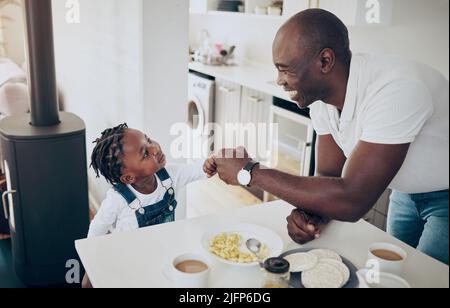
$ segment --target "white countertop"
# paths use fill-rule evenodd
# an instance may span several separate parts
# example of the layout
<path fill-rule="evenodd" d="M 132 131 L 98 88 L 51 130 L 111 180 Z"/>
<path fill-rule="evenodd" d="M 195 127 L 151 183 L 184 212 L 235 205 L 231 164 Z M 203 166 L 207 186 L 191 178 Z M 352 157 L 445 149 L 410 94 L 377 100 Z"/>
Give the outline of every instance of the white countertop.
<path fill-rule="evenodd" d="M 191 62 L 189 65 L 189 69 L 211 76 L 233 82 L 249 88 L 263 92 L 272 96 L 280 98 L 291 102 L 289 95 L 281 87 L 276 84 L 277 76 L 277 72 L 275 67 L 247 63 L 239 64 L 232 66 L 215 66 L 207 65 L 197 62 Z"/>
<path fill-rule="evenodd" d="M 163 275 L 163 270 L 175 256 L 187 253 L 204 253 L 201 244 L 201 237 L 206 232 L 224 224 L 247 223 L 256 224 L 273 230 L 282 237 L 286 250 L 300 247 L 289 238 L 286 227 L 286 218 L 292 211 L 293 207 L 281 200 L 263 205 L 225 212 L 214 215 L 160 225 L 127 233 L 120 233 L 98 238 L 76 241 L 76 248 L 93 285 L 98 288 L 118 287 L 159 288 L 170 287 L 172 283 Z M 334 250 L 351 261 L 359 268 L 364 268 L 369 245 L 376 242 L 388 242 L 401 246 L 409 253 L 405 265 L 405 279 L 414 287 L 449 287 L 449 267 L 402 243 L 364 221 L 355 224 L 332 222 L 321 238 L 303 247 L 326 248 Z M 261 272 L 258 267 L 246 268 L 234 267 L 212 260 L 211 288 L 254 288 L 259 286 Z"/>

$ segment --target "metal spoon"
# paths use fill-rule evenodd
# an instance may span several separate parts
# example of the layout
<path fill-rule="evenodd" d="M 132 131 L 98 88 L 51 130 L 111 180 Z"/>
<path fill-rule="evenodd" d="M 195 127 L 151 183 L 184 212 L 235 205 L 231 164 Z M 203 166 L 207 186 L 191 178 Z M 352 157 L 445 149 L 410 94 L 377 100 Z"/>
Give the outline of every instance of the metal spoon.
<path fill-rule="evenodd" d="M 262 247 L 262 243 L 259 240 L 255 239 L 249 239 L 248 241 L 247 239 L 246 245 L 250 252 L 254 254 L 256 257 L 259 264 L 261 268 L 264 268 L 264 265 L 260 257 L 260 252 Z"/>

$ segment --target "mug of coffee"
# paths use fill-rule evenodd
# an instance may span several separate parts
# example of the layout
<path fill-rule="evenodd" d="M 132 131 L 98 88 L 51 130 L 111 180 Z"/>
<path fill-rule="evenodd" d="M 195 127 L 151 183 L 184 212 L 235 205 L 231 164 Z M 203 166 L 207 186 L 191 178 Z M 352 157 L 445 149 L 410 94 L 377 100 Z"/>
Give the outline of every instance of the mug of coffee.
<path fill-rule="evenodd" d="M 407 253 L 401 248 L 395 245 L 387 243 L 377 243 L 370 246 L 369 249 L 368 260 L 368 265 L 373 266 L 379 266 L 380 272 L 389 273 L 400 276 L 404 275 L 403 274 L 403 268 L 405 261 L 407 257 Z M 374 264 L 369 264 L 369 263 L 374 262 Z"/>
<path fill-rule="evenodd" d="M 172 282 L 173 287 L 178 288 L 207 288 L 209 283 L 210 267 L 208 261 L 203 257 L 198 255 L 192 254 L 185 254 L 175 258 L 166 268 L 164 271 L 165 276 Z"/>

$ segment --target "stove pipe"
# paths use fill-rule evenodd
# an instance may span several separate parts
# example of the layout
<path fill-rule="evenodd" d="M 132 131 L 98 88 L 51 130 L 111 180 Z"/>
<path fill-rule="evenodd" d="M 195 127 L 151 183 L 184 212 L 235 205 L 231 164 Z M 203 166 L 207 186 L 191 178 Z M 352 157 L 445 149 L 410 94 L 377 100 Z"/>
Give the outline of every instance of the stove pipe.
<path fill-rule="evenodd" d="M 53 126 L 60 123 L 58 105 L 58 92 L 57 88 L 55 67 L 53 34 L 52 11 L 52 7 L 51 0 L 24 0 L 24 11 L 26 23 L 25 31 L 28 69 L 28 80 L 31 108 L 31 125 L 39 127 Z"/>

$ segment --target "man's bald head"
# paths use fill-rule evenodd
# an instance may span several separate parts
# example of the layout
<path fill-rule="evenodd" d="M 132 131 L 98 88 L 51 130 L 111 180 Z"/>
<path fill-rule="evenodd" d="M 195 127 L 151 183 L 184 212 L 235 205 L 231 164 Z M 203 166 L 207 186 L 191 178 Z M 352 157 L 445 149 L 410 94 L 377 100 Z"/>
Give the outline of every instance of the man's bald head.
<path fill-rule="evenodd" d="M 310 9 L 301 12 L 294 16 L 288 21 L 283 26 L 278 32 L 276 41 L 283 40 L 289 40 L 303 56 L 312 56 L 325 48 L 329 48 L 333 50 L 338 61 L 345 65 L 349 65 L 351 60 L 351 54 L 348 30 L 341 20 L 333 14 L 325 10 L 319 9 Z"/>
<path fill-rule="evenodd" d="M 273 46 L 273 59 L 279 73 L 277 83 L 289 93 L 291 100 L 296 101 L 301 108 L 306 108 L 317 100 L 329 101 L 336 91 L 337 85 L 342 88 L 342 81 L 348 77 L 352 55 L 350 49 L 348 31 L 345 25 L 332 13 L 318 9 L 310 9 L 297 14 L 284 24 L 277 34 Z"/>

